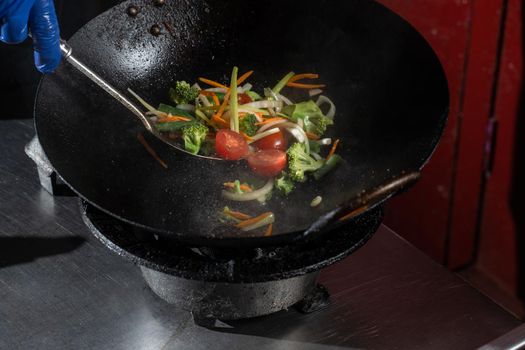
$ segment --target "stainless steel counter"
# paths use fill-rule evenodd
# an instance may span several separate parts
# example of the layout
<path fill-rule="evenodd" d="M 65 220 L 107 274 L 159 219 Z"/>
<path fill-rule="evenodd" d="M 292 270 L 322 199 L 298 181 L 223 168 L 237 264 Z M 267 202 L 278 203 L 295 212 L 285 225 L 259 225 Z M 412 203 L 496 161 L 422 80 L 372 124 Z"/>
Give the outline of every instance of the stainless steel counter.
<path fill-rule="evenodd" d="M 53 197 L 41 189 L 34 164 L 25 155 L 23 149 L 34 133 L 31 121 L 0 121 L 0 349 L 334 349 L 368 348 L 373 349 L 473 349 L 509 332 L 520 324 L 516 319 L 454 275 L 433 262 L 386 227 L 382 227 L 366 246 L 345 260 L 323 271 L 321 281 L 331 291 L 331 303 L 326 309 L 306 315 L 290 310 L 262 318 L 217 324 L 213 330 L 194 325 L 190 314 L 173 308 L 159 299 L 147 288 L 138 268 L 112 253 L 92 237 L 80 218 L 77 199 L 72 197 Z"/>

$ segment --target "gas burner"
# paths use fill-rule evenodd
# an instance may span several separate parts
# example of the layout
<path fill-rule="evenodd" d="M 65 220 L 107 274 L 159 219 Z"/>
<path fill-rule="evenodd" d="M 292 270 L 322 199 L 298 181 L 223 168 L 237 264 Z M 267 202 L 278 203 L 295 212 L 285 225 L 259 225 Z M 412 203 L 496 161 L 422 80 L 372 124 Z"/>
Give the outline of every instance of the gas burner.
<path fill-rule="evenodd" d="M 303 243 L 256 248 L 192 247 L 159 237 L 154 233 L 126 223 L 111 216 L 80 200 L 80 207 L 83 220 L 94 235 L 108 248 L 139 266 L 146 281 L 152 291 L 167 302 L 192 312 L 196 321 L 205 324 L 208 319 L 239 319 L 266 315 L 294 306 L 301 312 L 312 312 L 326 305 L 328 300 L 328 291 L 316 282 L 320 270 L 344 258 L 365 244 L 377 230 L 383 218 L 383 210 L 379 207 L 316 239 Z M 36 137 L 26 147 L 26 153 L 37 165 L 41 184 L 50 194 L 57 195 L 65 192 Z"/>
<path fill-rule="evenodd" d="M 190 247 L 160 238 L 152 233 L 121 221 L 106 214 L 81 200 L 80 208 L 83 220 L 97 238 L 112 251 L 140 266 L 143 275 L 150 288 L 164 300 L 181 308 L 192 312 L 197 319 L 215 318 L 220 319 L 237 319 L 265 315 L 286 309 L 295 304 L 304 312 L 311 312 L 326 304 L 327 293 L 322 286 L 317 285 L 316 281 L 320 270 L 344 258 L 362 246 L 376 231 L 382 220 L 382 209 L 378 208 L 340 228 L 308 243 L 272 247 L 231 249 L 203 247 Z"/>

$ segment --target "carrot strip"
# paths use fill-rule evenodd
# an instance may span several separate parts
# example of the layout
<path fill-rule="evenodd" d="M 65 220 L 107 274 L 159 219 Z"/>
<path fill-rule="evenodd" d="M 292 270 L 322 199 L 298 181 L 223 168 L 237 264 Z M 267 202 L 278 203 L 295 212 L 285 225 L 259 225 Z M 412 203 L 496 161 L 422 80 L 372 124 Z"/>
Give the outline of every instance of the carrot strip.
<path fill-rule="evenodd" d="M 213 97 L 211 96 L 215 95 L 215 93 L 211 91 L 202 90 L 198 92 L 200 93 L 199 94 L 204 96 Z"/>
<path fill-rule="evenodd" d="M 340 141 L 338 138 L 334 143 L 326 159 L 328 160 L 329 159 L 333 156 L 335 152 Z"/>
<path fill-rule="evenodd" d="M 287 83 L 286 86 L 291 87 L 293 87 L 303 89 L 314 89 L 323 88 L 327 86 L 324 84 L 306 84 L 291 82 L 293 83 Z"/>
<path fill-rule="evenodd" d="M 262 220 L 271 215 L 272 215 L 272 212 L 266 212 L 254 218 L 248 219 L 241 222 L 236 225 L 237 228 L 243 228 L 249 226 L 258 222 L 261 220 Z"/>
<path fill-rule="evenodd" d="M 229 210 L 230 209 L 226 210 L 225 209 L 225 213 L 237 219 L 242 220 L 247 220 L 252 218 L 252 217 L 248 215 L 241 212 Z"/>
<path fill-rule="evenodd" d="M 225 87 L 227 88 L 227 92 L 224 98 L 223 102 L 218 111 L 215 115 L 214 117 L 221 118 L 224 112 L 229 101 L 229 100 L 231 93 L 229 87 Z M 237 81 L 237 85 L 241 84 L 252 75 L 254 71 L 252 70 L 253 71 L 249 71 L 241 76 Z"/>
<path fill-rule="evenodd" d="M 179 116 L 175 116 L 169 115 L 168 117 L 162 118 L 158 120 L 158 123 L 174 122 L 181 121 L 191 121 L 191 119 L 187 117 Z"/>
<path fill-rule="evenodd" d="M 317 74 L 310 73 L 307 73 L 303 74 L 298 74 L 294 76 L 288 80 L 288 83 L 292 83 L 303 79 L 315 79 L 319 78 L 319 75 Z"/>
<path fill-rule="evenodd" d="M 199 80 L 202 82 L 214 87 L 225 88 L 223 89 L 228 89 L 228 87 L 227 86 L 212 80 L 201 77 L 199 77 Z"/>
<path fill-rule="evenodd" d="M 270 223 L 267 228 L 264 235 L 265 237 L 273 235 L 272 234 L 273 228 L 273 224 L 271 223 Z"/>
<path fill-rule="evenodd" d="M 165 168 L 167 169 L 168 167 L 167 163 L 162 160 L 157 154 L 153 148 L 149 145 L 145 139 L 143 134 L 138 132 L 137 137 L 139 141 L 150 155 Z"/>
<path fill-rule="evenodd" d="M 262 125 L 277 121 L 281 120 L 285 120 L 284 118 L 276 117 L 272 118 L 265 119 L 265 120 L 261 122 L 255 123 L 255 125 Z"/>
<path fill-rule="evenodd" d="M 254 71 L 252 70 L 250 71 L 249 71 L 244 74 L 239 78 L 238 77 L 237 83 L 238 85 L 243 83 L 246 80 L 252 75 Z"/>
<path fill-rule="evenodd" d="M 241 184 L 240 187 L 241 190 L 245 192 L 251 192 L 252 190 L 252 188 L 247 185 L 243 184 Z M 232 182 L 227 182 L 223 184 L 223 185 L 228 188 L 232 188 L 236 185 Z"/>
<path fill-rule="evenodd" d="M 341 221 L 345 221 L 350 218 L 354 216 L 356 216 L 364 212 L 368 209 L 368 206 L 364 206 L 364 207 L 359 208 L 352 211 L 342 217 L 337 220 Z"/>
<path fill-rule="evenodd" d="M 220 102 L 218 96 L 215 94 L 214 93 L 212 97 L 215 104 L 215 105 L 220 106 Z"/>
<path fill-rule="evenodd" d="M 319 140 L 320 138 L 321 137 L 311 132 L 305 131 L 307 132 L 305 132 L 308 138 L 308 139 L 313 140 Z"/>
<path fill-rule="evenodd" d="M 252 141 L 252 137 L 251 137 L 245 133 L 240 131 L 240 134 L 244 137 L 246 141 Z"/>

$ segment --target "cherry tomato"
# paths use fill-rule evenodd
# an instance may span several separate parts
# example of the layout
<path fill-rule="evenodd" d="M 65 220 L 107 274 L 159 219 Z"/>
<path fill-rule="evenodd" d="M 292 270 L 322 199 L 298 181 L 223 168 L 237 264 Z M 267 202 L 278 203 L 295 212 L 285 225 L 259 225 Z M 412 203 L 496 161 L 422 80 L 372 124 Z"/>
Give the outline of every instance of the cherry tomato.
<path fill-rule="evenodd" d="M 215 149 L 218 156 L 224 159 L 231 160 L 238 160 L 242 158 L 247 155 L 249 150 L 248 145 L 246 141 L 243 136 L 235 132 L 228 129 L 222 129 L 217 132 L 216 137 Z"/>
<path fill-rule="evenodd" d="M 278 133 L 272 134 L 261 139 L 253 143 L 253 145 L 260 149 L 277 149 L 282 151 L 286 151 L 287 147 L 286 140 L 282 131 L 279 131 Z"/>
<path fill-rule="evenodd" d="M 238 100 L 239 104 L 244 104 L 252 102 L 252 100 L 248 94 L 242 93 L 240 94 L 238 94 Z"/>
<path fill-rule="evenodd" d="M 270 177 L 278 175 L 286 166 L 286 153 L 280 150 L 274 149 L 268 149 L 266 150 L 260 150 L 256 152 L 249 155 L 247 159 L 250 167 L 254 173 L 260 176 L 266 177 Z"/>

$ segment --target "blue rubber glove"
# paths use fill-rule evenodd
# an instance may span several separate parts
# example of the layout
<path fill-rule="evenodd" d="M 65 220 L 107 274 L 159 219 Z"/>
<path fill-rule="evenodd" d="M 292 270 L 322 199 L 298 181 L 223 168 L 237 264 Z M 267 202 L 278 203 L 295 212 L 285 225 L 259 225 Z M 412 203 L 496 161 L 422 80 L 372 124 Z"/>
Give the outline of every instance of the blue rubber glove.
<path fill-rule="evenodd" d="M 53 0 L 0 0 L 0 40 L 6 43 L 13 44 L 22 42 L 27 38 L 29 29 L 31 31 L 34 45 L 34 56 L 35 64 L 38 70 L 43 73 L 49 73 L 55 70 L 59 63 L 61 58 L 60 46 L 60 33 L 54 6 Z"/>

